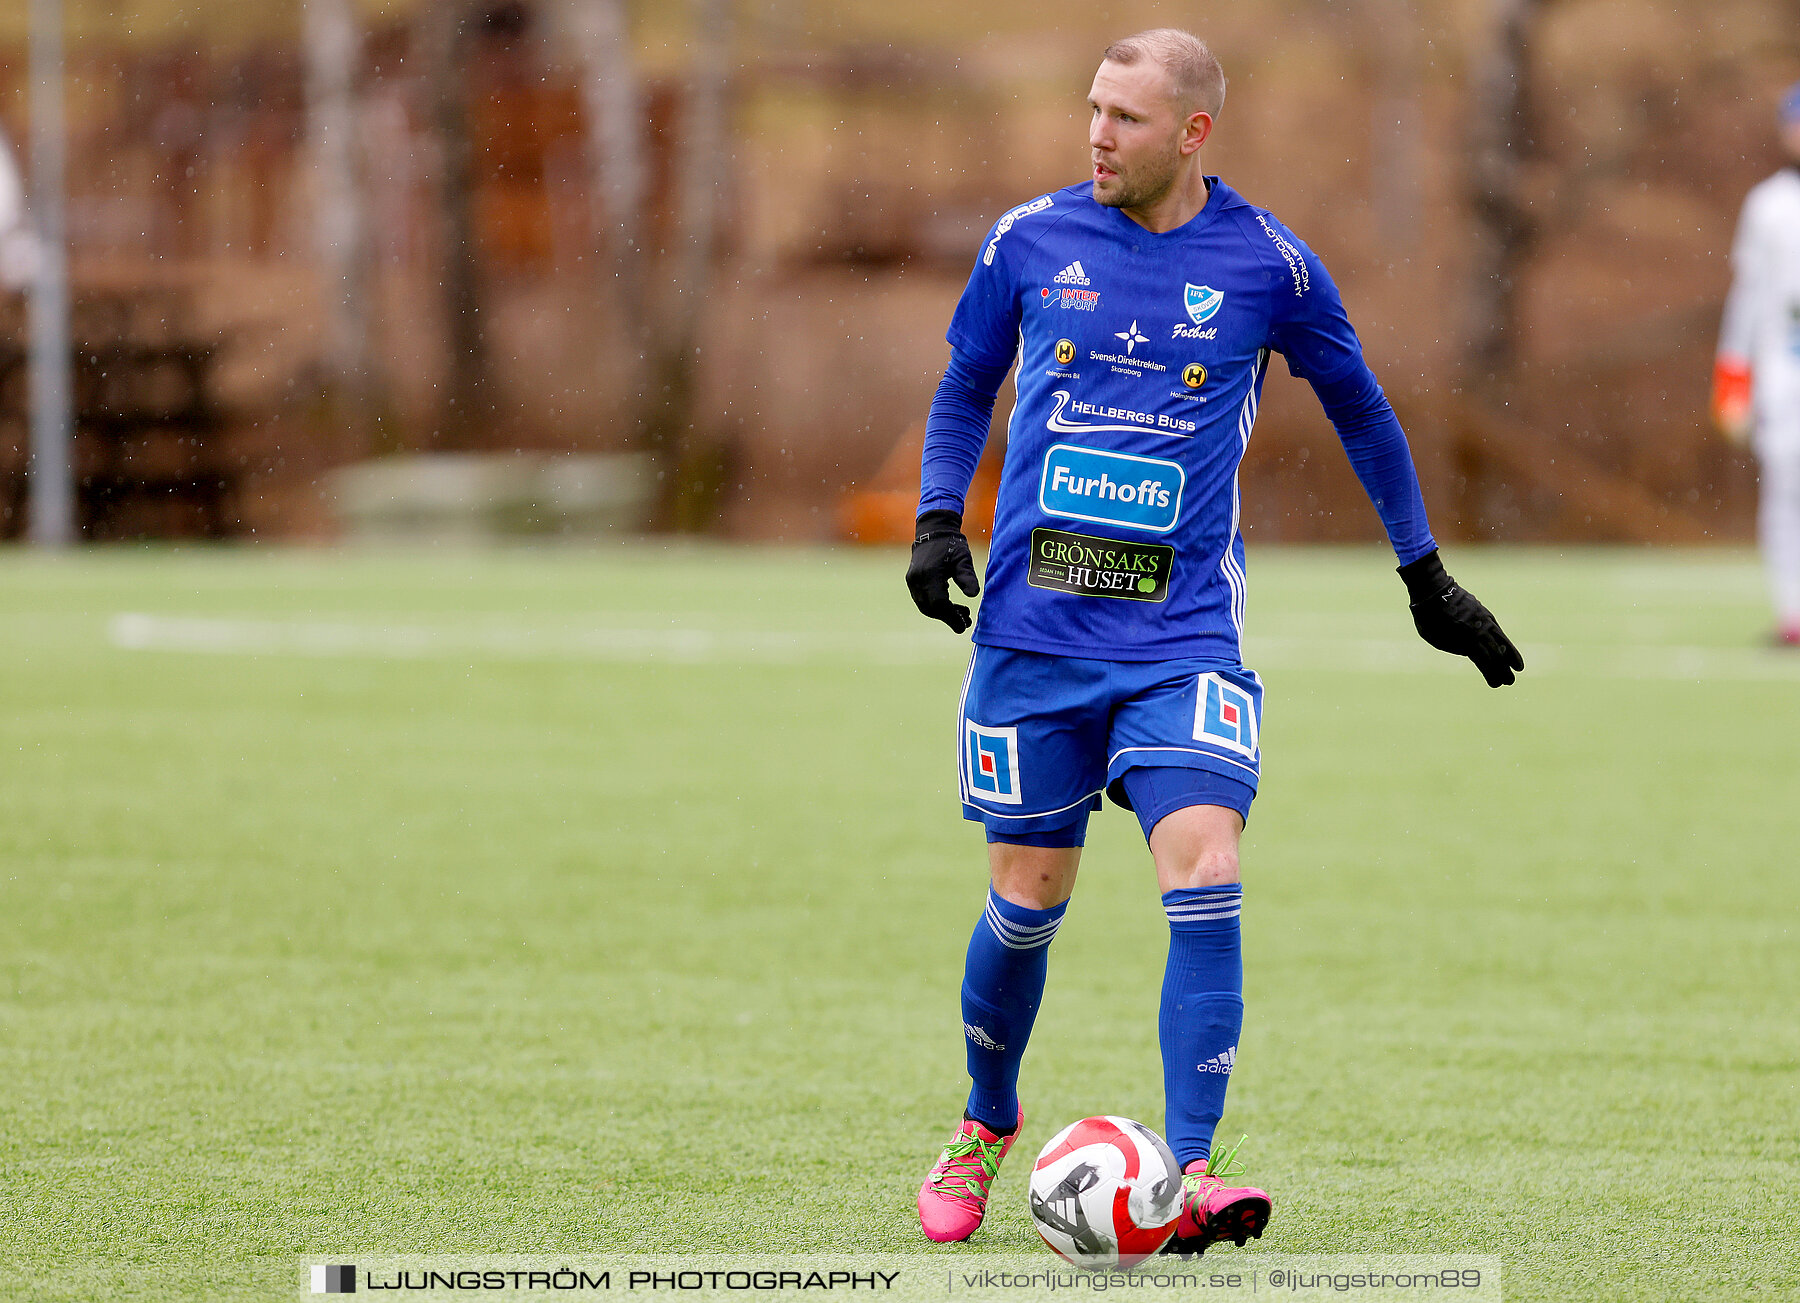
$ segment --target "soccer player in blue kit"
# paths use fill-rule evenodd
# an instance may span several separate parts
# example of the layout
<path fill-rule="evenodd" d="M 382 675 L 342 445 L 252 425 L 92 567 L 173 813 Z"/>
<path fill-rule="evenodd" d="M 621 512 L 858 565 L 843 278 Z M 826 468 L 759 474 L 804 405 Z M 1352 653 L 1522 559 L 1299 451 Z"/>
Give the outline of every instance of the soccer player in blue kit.
<path fill-rule="evenodd" d="M 1184 1171 L 1185 1207 L 1167 1251 L 1189 1254 L 1262 1234 L 1272 1202 L 1211 1153 L 1243 1019 L 1238 841 L 1258 784 L 1263 684 L 1240 660 L 1246 584 L 1237 477 L 1272 353 L 1313 386 L 1390 537 L 1419 634 L 1435 648 L 1471 659 L 1492 687 L 1512 683 L 1524 660 L 1488 611 L 1446 574 L 1429 531 L 1410 450 L 1321 262 L 1288 228 L 1201 169 L 1200 156 L 1224 100 L 1224 74 L 1203 41 L 1183 31 L 1156 28 L 1110 45 L 1090 90 L 1092 179 L 1014 207 L 988 232 L 947 334 L 953 353 L 928 417 L 919 512 L 907 582 L 920 611 L 962 633 L 971 621 L 947 590 L 980 591 L 959 513 L 986 438 L 997 391 L 1017 359 L 1016 387 L 987 572 L 960 709 L 959 779 L 965 817 L 986 826 L 991 886 L 968 950 L 960 1001 L 971 1086 L 963 1121 L 918 1192 L 920 1224 L 933 1241 L 965 1240 L 982 1224 L 990 1186 L 1024 1119 L 1016 1091 L 1020 1064 L 1042 995 L 1049 948 L 1072 894 L 1089 814 L 1106 794 L 1135 813 L 1147 838 L 1171 932 L 1159 1021 L 1169 1143 Z"/>

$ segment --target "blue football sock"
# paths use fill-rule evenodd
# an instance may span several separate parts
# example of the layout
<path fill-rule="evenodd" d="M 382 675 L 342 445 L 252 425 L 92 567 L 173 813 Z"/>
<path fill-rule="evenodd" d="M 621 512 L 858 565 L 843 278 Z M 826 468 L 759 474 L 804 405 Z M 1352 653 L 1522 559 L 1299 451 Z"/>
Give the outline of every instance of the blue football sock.
<path fill-rule="evenodd" d="M 1017 1125 L 1019 1109 L 1016 1088 L 1022 1057 L 1039 1007 L 1046 978 L 1048 948 L 1068 907 L 1066 902 L 1048 910 L 1037 910 L 1005 901 L 990 889 L 983 917 L 976 926 L 968 948 L 961 1000 L 969 1072 L 973 1083 L 967 1108 L 968 1115 L 993 1132 L 1009 1132 Z"/>
<path fill-rule="evenodd" d="M 1161 1000 L 1159 1035 L 1164 1065 L 1167 1139 L 1182 1169 L 1208 1157 L 1215 1128 L 1221 1116 L 1243 1017 L 1240 932 L 1241 888 L 1239 883 L 1166 892 L 1162 897 L 1172 934 Z"/>

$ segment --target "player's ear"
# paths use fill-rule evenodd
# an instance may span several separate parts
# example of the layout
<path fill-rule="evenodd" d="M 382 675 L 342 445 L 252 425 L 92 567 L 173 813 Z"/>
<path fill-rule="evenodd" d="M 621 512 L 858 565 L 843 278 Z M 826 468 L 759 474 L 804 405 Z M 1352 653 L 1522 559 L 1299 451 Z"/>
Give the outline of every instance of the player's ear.
<path fill-rule="evenodd" d="M 1209 136 L 1213 125 L 1213 116 L 1203 111 L 1197 111 L 1189 115 L 1184 126 L 1179 149 L 1182 155 L 1190 155 L 1201 147 Z"/>

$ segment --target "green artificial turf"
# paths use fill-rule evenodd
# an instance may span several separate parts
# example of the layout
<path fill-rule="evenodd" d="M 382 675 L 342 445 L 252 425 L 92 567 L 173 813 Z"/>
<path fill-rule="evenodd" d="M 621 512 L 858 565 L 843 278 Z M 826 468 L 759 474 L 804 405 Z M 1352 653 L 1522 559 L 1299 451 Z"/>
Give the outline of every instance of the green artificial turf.
<path fill-rule="evenodd" d="M 955 992 L 985 882 L 980 832 L 957 816 L 953 746 L 964 645 L 910 610 L 896 553 L 641 547 L 442 555 L 126 550 L 0 558 L 0 1296 L 49 1299 L 291 1297 L 301 1255 L 667 1251 L 916 1251 L 916 1185 L 958 1115 L 964 1083 Z M 1415 641 L 1390 560 L 1372 550 L 1253 550 L 1247 659 L 1267 680 L 1264 788 L 1244 843 L 1247 1019 L 1224 1126 L 1277 1209 L 1258 1251 L 1499 1254 L 1513 1300 L 1800 1296 L 1800 657 L 1764 649 L 1761 581 L 1747 554 L 1470 550 L 1449 559 L 1525 649 L 1531 668 L 1505 692 Z M 1135 821 L 1114 809 L 1097 818 L 1022 1082 L 1028 1128 L 974 1248 L 1032 1249 L 1022 1194 L 1030 1152 L 1069 1120 L 1102 1111 L 1162 1122 L 1155 1016 L 1167 932 Z"/>

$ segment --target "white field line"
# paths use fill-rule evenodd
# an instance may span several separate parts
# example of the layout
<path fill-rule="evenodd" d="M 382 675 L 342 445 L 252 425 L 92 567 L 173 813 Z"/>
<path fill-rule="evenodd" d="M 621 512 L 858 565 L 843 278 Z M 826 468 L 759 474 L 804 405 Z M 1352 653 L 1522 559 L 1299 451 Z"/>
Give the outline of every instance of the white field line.
<path fill-rule="evenodd" d="M 431 659 L 474 655 L 510 659 L 564 659 L 701 664 L 757 662 L 788 664 L 843 659 L 889 664 L 925 663 L 966 658 L 966 645 L 945 634 L 934 640 L 928 628 L 917 634 L 721 631 L 694 628 L 598 627 L 560 629 L 519 625 L 411 625 L 383 622 L 317 621 L 165 616 L 123 612 L 110 619 L 107 636 L 114 646 L 127 650 L 220 654 L 391 659 Z"/>
<path fill-rule="evenodd" d="M 436 659 L 472 656 L 506 659 L 564 659 L 700 665 L 761 663 L 778 665 L 843 662 L 900 665 L 957 662 L 966 658 L 968 642 L 926 625 L 917 633 L 706 630 L 697 628 L 595 627 L 562 629 L 521 625 L 444 625 L 169 616 L 121 612 L 108 622 L 108 641 L 122 650 L 210 654 L 364 658 L 385 660 Z M 1733 681 L 1800 682 L 1800 655 L 1771 649 L 1640 644 L 1529 644 L 1523 649 L 1530 677 L 1702 682 Z M 1251 635 L 1245 641 L 1245 663 L 1262 670 L 1337 671 L 1353 673 L 1470 675 L 1470 666 L 1416 642 L 1382 639 Z"/>

